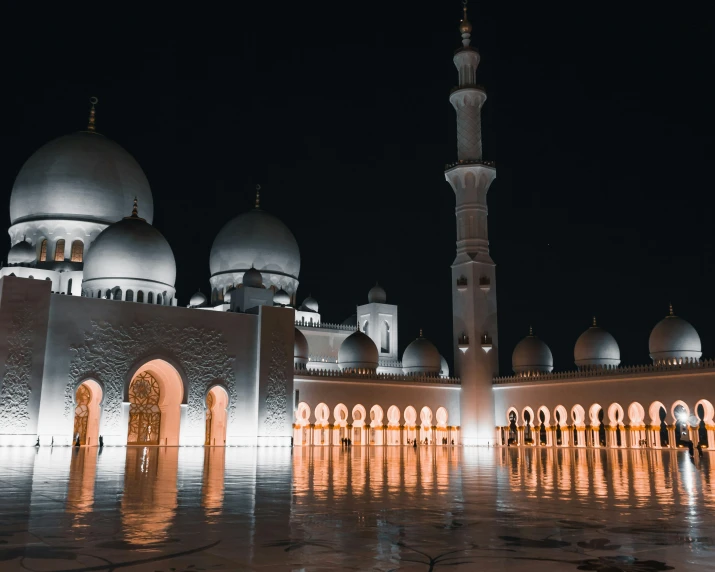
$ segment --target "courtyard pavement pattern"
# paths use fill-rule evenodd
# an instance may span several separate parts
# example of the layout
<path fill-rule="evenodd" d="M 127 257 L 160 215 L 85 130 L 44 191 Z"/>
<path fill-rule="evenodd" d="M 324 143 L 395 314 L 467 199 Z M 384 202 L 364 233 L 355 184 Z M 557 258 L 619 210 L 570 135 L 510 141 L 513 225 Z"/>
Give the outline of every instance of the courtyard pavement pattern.
<path fill-rule="evenodd" d="M 715 565 L 715 454 L 692 460 L 683 451 L 503 448 L 405 447 L 227 448 L 81 448 L 0 448 L 0 567 L 2 571 L 137 571 L 158 572 L 240 570 L 401 570 L 414 571 L 467 570 L 641 572 L 714 569 Z"/>

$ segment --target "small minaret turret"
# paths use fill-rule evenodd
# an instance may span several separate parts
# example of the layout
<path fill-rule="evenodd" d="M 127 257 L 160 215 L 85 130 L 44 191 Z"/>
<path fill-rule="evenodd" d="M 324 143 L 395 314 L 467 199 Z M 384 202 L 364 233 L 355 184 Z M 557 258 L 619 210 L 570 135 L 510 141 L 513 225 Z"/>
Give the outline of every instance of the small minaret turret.
<path fill-rule="evenodd" d="M 445 175 L 456 196 L 456 257 L 452 265 L 452 272 L 455 372 L 461 379 L 461 403 L 460 420 L 463 444 L 486 444 L 495 441 L 495 426 L 492 381 L 498 372 L 498 350 L 495 269 L 489 251 L 487 220 L 487 192 L 496 175 L 494 165 L 484 161 L 482 154 L 481 109 L 486 99 L 486 92 L 476 84 L 476 73 L 480 60 L 479 54 L 471 45 L 472 26 L 467 17 L 467 6 L 464 0 L 464 15 L 459 27 L 463 45 L 455 52 L 453 60 L 459 74 L 459 85 L 451 91 L 450 102 L 457 112 L 457 162 L 446 167 Z"/>

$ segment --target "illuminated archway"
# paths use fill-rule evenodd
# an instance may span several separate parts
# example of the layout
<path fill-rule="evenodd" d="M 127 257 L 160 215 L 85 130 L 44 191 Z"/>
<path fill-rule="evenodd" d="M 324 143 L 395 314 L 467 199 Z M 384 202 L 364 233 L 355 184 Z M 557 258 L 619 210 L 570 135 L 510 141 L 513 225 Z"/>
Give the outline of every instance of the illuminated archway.
<path fill-rule="evenodd" d="M 300 402 L 296 411 L 296 422 L 294 434 L 294 445 L 301 446 L 310 445 L 310 422 L 311 410 L 309 405 L 304 402 Z"/>
<path fill-rule="evenodd" d="M 383 445 L 383 423 L 384 413 L 382 407 L 376 404 L 370 410 L 370 417 L 369 440 L 370 444 L 379 445 Z"/>
<path fill-rule="evenodd" d="M 518 412 L 514 407 L 510 407 L 507 412 L 508 436 L 507 445 L 519 445 L 519 433 L 517 424 L 518 420 Z"/>
<path fill-rule="evenodd" d="M 551 445 L 549 432 L 548 429 L 550 426 L 550 410 L 543 404 L 537 411 L 538 437 L 538 443 L 541 445 Z"/>
<path fill-rule="evenodd" d="M 677 447 L 686 446 L 681 441 L 689 441 L 689 422 L 690 410 L 685 402 L 678 400 L 671 407 L 671 415 L 673 420 L 675 432 L 675 446 Z"/>
<path fill-rule="evenodd" d="M 315 418 L 315 423 L 313 443 L 315 445 L 328 445 L 330 441 L 329 428 L 329 422 L 330 410 L 326 403 L 319 403 L 315 408 L 314 412 Z"/>
<path fill-rule="evenodd" d="M 349 413 L 347 408 L 343 403 L 339 403 L 333 410 L 334 422 L 334 433 L 333 444 L 340 444 L 341 440 L 348 437 L 347 431 L 348 417 Z"/>
<path fill-rule="evenodd" d="M 533 409 L 527 405 L 522 412 L 523 426 L 524 444 L 528 445 L 532 445 L 535 441 L 533 431 L 533 424 L 535 419 Z"/>
<path fill-rule="evenodd" d="M 597 447 L 606 447 L 606 429 L 603 422 L 604 418 L 604 412 L 602 407 L 598 404 L 593 404 L 589 409 L 589 415 L 591 428 L 592 444 Z"/>
<path fill-rule="evenodd" d="M 554 431 L 554 442 L 556 446 L 566 446 L 568 442 L 568 414 L 566 408 L 562 405 L 558 405 L 554 410 L 554 421 L 553 425 Z M 563 437 L 566 433 L 566 438 Z"/>
<path fill-rule="evenodd" d="M 128 387 L 129 417 L 129 426 L 127 440 L 127 445 L 150 445 L 179 446 L 179 440 L 181 413 L 181 406 L 184 396 L 184 386 L 178 371 L 169 363 L 161 359 L 153 359 L 137 369 Z"/>
<path fill-rule="evenodd" d="M 364 405 L 358 404 L 353 407 L 352 413 L 353 427 L 351 436 L 349 437 L 352 441 L 352 445 L 364 445 L 366 441 L 366 411 Z"/>
<path fill-rule="evenodd" d="M 420 428 L 420 442 L 426 444 L 434 444 L 434 436 L 432 430 L 432 421 L 433 415 L 432 411 L 428 406 L 424 406 L 420 412 L 420 419 L 421 423 Z"/>
<path fill-rule="evenodd" d="M 715 415 L 715 410 L 711 402 L 705 399 L 700 399 L 695 406 L 694 411 L 698 421 L 698 426 L 697 430 L 698 436 L 698 448 L 711 448 L 713 444 L 713 418 Z"/>
<path fill-rule="evenodd" d="M 98 446 L 99 428 L 101 413 L 101 404 L 103 397 L 102 387 L 95 380 L 85 380 L 76 389 L 74 398 L 75 408 L 74 424 L 72 442 L 75 445 L 79 437 L 80 445 L 93 446 Z"/>
<path fill-rule="evenodd" d="M 393 405 L 388 408 L 387 415 L 388 424 L 387 435 L 387 444 L 392 445 L 400 445 L 400 422 L 401 414 L 400 410 L 397 406 Z"/>
<path fill-rule="evenodd" d="M 207 394 L 206 399 L 206 424 L 205 445 L 210 446 L 226 446 L 227 414 L 229 398 L 228 394 L 224 388 L 220 386 L 213 386 Z"/>
<path fill-rule="evenodd" d="M 412 444 L 417 438 L 417 426 L 416 428 L 417 412 L 413 406 L 408 406 L 405 410 L 403 416 L 405 420 L 404 433 L 405 444 Z"/>
<path fill-rule="evenodd" d="M 617 403 L 613 403 L 609 406 L 608 415 L 609 425 L 611 432 L 610 446 L 619 448 L 626 446 L 625 437 L 624 416 L 624 412 L 622 406 Z"/>
<path fill-rule="evenodd" d="M 670 447 L 670 438 L 667 423 L 667 410 L 664 404 L 659 401 L 653 401 L 649 407 L 649 413 L 651 426 L 650 433 L 650 439 L 653 447 Z"/>
<path fill-rule="evenodd" d="M 439 444 L 445 445 L 449 444 L 449 433 L 447 424 L 449 419 L 447 408 L 440 406 L 435 413 L 435 418 L 437 422 L 436 437 L 436 443 Z"/>

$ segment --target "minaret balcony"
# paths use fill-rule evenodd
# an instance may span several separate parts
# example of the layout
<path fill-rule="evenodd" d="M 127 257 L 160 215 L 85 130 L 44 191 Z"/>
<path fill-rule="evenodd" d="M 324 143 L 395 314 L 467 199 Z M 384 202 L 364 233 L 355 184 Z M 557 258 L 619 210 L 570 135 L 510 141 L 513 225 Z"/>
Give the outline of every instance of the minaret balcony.
<path fill-rule="evenodd" d="M 488 334 L 484 334 L 481 340 L 481 347 L 484 352 L 487 353 L 493 348 L 492 341 L 492 339 Z"/>

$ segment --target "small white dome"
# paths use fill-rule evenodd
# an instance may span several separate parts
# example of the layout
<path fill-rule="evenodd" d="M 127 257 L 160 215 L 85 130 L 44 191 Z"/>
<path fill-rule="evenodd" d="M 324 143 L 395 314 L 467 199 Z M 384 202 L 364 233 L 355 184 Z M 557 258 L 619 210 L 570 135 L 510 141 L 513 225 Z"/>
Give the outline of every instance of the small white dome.
<path fill-rule="evenodd" d="M 356 331 L 345 339 L 340 346 L 338 354 L 338 363 L 341 370 L 364 369 L 376 371 L 378 364 L 378 360 L 379 354 L 376 346 L 372 339 L 360 331 Z"/>
<path fill-rule="evenodd" d="M 669 315 L 656 324 L 649 337 L 649 350 L 650 356 L 655 363 L 671 360 L 690 359 L 699 360 L 702 354 L 701 340 L 695 328 L 687 321 L 674 315 L 671 306 Z"/>
<path fill-rule="evenodd" d="M 449 377 L 450 373 L 448 364 L 446 360 L 443 356 L 440 355 L 441 360 L 440 373 L 440 377 L 446 378 Z"/>
<path fill-rule="evenodd" d="M 33 154 L 22 167 L 13 186 L 10 202 L 10 216 L 12 224 L 29 220 L 58 219 L 85 220 L 108 224 L 121 220 L 131 208 L 133 198 L 138 198 L 145 219 L 151 223 L 153 216 L 153 204 L 151 191 L 145 175 L 136 160 L 118 144 L 97 133 L 80 132 L 60 137 L 47 143 Z"/>
<path fill-rule="evenodd" d="M 534 335 L 530 329 L 530 334 L 519 342 L 514 349 L 512 356 L 512 368 L 515 373 L 535 373 L 533 372 L 547 373 L 553 371 L 553 356 L 551 351 L 547 344 Z"/>
<path fill-rule="evenodd" d="M 376 283 L 376 284 L 368 293 L 368 303 L 386 303 L 386 293 L 384 289 Z"/>
<path fill-rule="evenodd" d="M 35 248 L 24 240 L 12 246 L 8 254 L 8 259 L 7 261 L 9 265 L 20 264 L 27 264 L 35 262 L 36 256 Z"/>
<path fill-rule="evenodd" d="M 319 306 L 317 301 L 313 297 L 309 296 L 303 302 L 300 309 L 304 311 L 319 312 Z"/>
<path fill-rule="evenodd" d="M 408 345 L 404 352 L 402 359 L 403 370 L 405 374 L 439 374 L 442 364 L 442 358 L 434 344 L 422 336 L 420 331 L 420 337 L 416 339 Z"/>
<path fill-rule="evenodd" d="M 275 272 L 281 276 L 288 276 L 298 281 L 300 266 L 300 254 L 296 239 L 288 228 L 277 217 L 257 208 L 239 215 L 227 223 L 219 232 L 212 246 L 210 256 L 210 269 L 212 276 L 220 273 L 235 272 L 246 272 L 253 266 L 265 273 Z"/>
<path fill-rule="evenodd" d="M 92 244 L 85 257 L 83 283 L 88 283 L 94 280 L 113 279 L 118 283 L 123 280 L 143 280 L 167 286 L 173 289 L 176 276 L 176 265 L 172 250 L 165 238 L 158 230 L 137 216 L 131 216 L 114 223 L 101 232 Z"/>
<path fill-rule="evenodd" d="M 207 299 L 205 295 L 199 291 L 191 296 L 189 304 L 190 307 L 199 307 L 205 305 L 207 301 Z"/>
<path fill-rule="evenodd" d="M 301 331 L 296 328 L 295 330 L 294 353 L 294 364 L 296 368 L 303 369 L 307 366 L 309 359 L 309 347 L 307 339 Z"/>
<path fill-rule="evenodd" d="M 597 326 L 594 318 L 593 325 L 580 336 L 575 344 L 574 353 L 575 364 L 580 368 L 601 367 L 609 366 L 616 367 L 620 364 L 620 349 L 614 337 L 608 332 Z"/>
<path fill-rule="evenodd" d="M 263 288 L 263 279 L 261 273 L 252 266 L 252 267 L 245 272 L 242 279 L 242 283 L 244 287 Z"/>
<path fill-rule="evenodd" d="M 274 305 L 285 306 L 290 305 L 291 300 L 289 295 L 284 289 L 280 289 L 275 292 L 273 297 L 273 301 Z"/>

